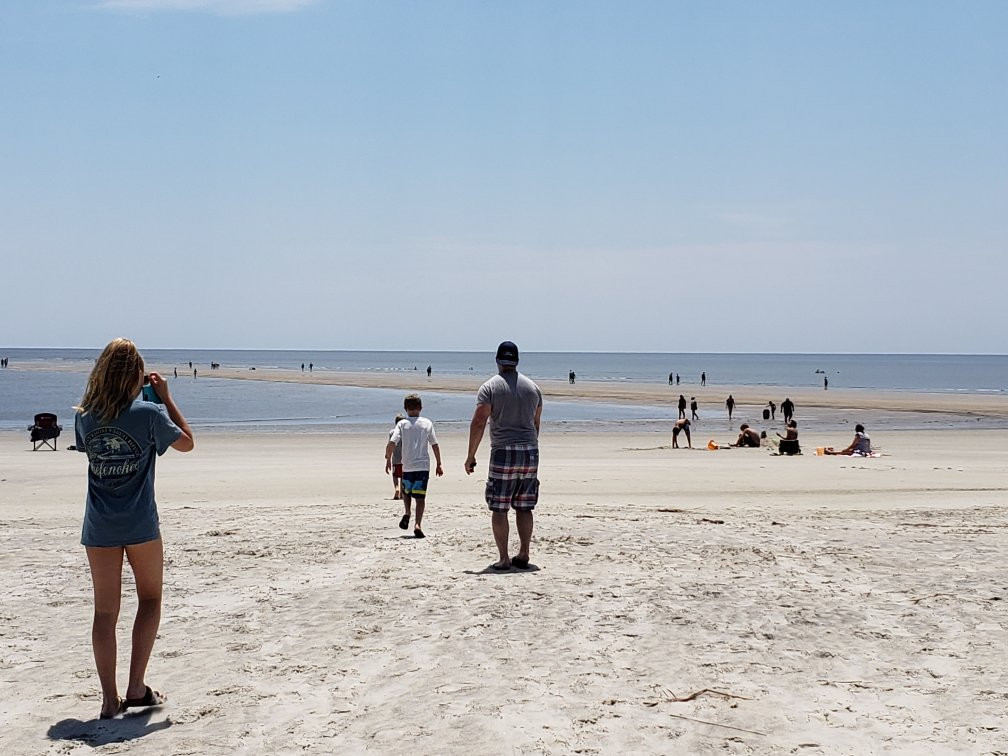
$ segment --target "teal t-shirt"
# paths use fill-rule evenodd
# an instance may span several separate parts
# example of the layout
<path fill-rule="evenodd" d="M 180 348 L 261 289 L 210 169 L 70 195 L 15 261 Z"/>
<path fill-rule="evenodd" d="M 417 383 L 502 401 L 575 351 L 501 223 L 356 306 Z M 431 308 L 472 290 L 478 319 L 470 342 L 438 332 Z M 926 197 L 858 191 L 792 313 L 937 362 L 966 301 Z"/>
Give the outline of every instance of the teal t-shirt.
<path fill-rule="evenodd" d="M 89 464 L 88 487 L 81 541 L 84 546 L 106 547 L 131 545 L 157 539 L 160 534 L 158 516 L 154 493 L 155 461 L 183 432 L 169 417 L 164 406 L 137 399 L 115 421 L 101 422 L 93 415 L 78 412 L 75 419 L 76 445 L 78 450 L 87 454 Z"/>

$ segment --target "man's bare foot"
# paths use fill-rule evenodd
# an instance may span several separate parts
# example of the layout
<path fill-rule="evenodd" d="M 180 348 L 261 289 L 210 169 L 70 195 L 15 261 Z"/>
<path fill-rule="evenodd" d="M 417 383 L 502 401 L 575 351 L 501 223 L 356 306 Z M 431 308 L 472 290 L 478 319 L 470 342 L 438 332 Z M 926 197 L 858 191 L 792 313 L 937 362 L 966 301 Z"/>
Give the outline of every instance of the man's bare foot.
<path fill-rule="evenodd" d="M 511 559 L 511 564 L 515 567 L 521 569 L 527 569 L 529 565 L 529 557 L 525 556 L 517 555 Z"/>
<path fill-rule="evenodd" d="M 509 558 L 508 560 L 502 560 L 492 565 L 492 569 L 502 571 L 510 570 L 512 562 Z"/>

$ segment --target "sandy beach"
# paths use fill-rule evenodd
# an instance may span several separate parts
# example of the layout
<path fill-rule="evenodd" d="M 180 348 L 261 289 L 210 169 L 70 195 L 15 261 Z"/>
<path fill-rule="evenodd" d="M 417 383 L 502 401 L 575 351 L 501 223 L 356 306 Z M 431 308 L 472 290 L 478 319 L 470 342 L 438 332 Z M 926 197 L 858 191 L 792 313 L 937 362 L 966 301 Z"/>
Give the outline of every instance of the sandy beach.
<path fill-rule="evenodd" d="M 495 557 L 479 474 L 467 479 L 462 470 L 465 436 L 457 431 L 440 434 L 447 475 L 431 484 L 424 541 L 403 536 L 382 459 L 383 434 L 202 434 L 192 455 L 167 454 L 158 465 L 158 490 L 167 565 L 164 616 L 149 672 L 150 683 L 169 694 L 169 705 L 111 722 L 96 721 L 100 698 L 90 647 L 90 582 L 79 534 L 85 484 L 85 456 L 67 451 L 31 453 L 25 434 L 0 433 L 0 748 L 6 754 L 119 752 L 200 754 L 244 752 L 381 753 L 1004 753 L 1008 741 L 1004 556 L 1008 546 L 1002 431 L 874 433 L 886 456 L 872 460 L 814 456 L 815 445 L 847 443 L 847 433 L 801 435 L 805 456 L 781 459 L 765 450 L 669 450 L 667 433 L 566 433 L 543 428 L 542 492 L 529 571 L 489 572 Z M 120 628 L 120 671 L 124 680 L 133 599 L 128 576 Z"/>

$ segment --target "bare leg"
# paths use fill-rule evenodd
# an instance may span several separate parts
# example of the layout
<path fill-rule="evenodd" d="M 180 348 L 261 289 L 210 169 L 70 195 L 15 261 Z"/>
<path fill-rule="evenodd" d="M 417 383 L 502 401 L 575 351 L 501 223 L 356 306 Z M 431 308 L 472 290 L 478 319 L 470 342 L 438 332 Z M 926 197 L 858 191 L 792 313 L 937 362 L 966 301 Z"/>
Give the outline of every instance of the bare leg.
<path fill-rule="evenodd" d="M 138 595 L 138 608 L 133 627 L 130 672 L 126 698 L 142 698 L 146 691 L 145 674 L 159 626 L 161 615 L 163 576 L 163 541 L 159 538 L 153 541 L 126 547 L 126 554 L 133 571 Z"/>
<path fill-rule="evenodd" d="M 515 510 L 516 526 L 520 542 L 518 556 L 527 561 L 529 557 L 529 552 L 533 529 L 533 523 L 534 519 L 532 510 Z"/>
<path fill-rule="evenodd" d="M 412 495 L 404 490 L 402 493 L 402 498 L 404 506 L 404 513 L 408 518 L 411 514 Z"/>
<path fill-rule="evenodd" d="M 508 512 L 493 511 L 492 514 L 492 526 L 494 538 L 499 552 L 500 560 L 496 566 L 505 567 L 510 566 L 510 559 L 508 553 L 509 527 Z"/>
<path fill-rule="evenodd" d="M 102 716 L 111 716 L 119 712 L 120 706 L 116 680 L 116 662 L 117 656 L 116 627 L 121 601 L 121 576 L 123 560 L 123 547 L 86 547 L 93 585 L 94 597 L 94 612 L 92 632 L 92 642 L 95 661 L 103 696 L 101 711 Z"/>
<path fill-rule="evenodd" d="M 421 496 L 417 495 L 415 498 L 416 502 L 415 530 L 421 530 L 421 523 L 425 507 L 425 496 Z"/>
<path fill-rule="evenodd" d="M 393 499 L 401 499 L 400 479 L 393 475 L 394 495 Z"/>

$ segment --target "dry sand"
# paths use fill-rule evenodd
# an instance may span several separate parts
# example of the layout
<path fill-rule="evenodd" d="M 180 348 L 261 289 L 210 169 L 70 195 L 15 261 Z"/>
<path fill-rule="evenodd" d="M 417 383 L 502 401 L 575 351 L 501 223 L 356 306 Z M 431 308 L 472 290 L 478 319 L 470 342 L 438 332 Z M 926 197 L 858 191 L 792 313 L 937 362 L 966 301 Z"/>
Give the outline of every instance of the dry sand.
<path fill-rule="evenodd" d="M 465 438 L 459 432 L 441 434 L 447 475 L 432 483 L 423 541 L 404 536 L 382 460 L 383 435 L 202 434 L 190 456 L 170 452 L 158 464 L 158 487 L 167 559 L 164 617 L 147 679 L 170 696 L 169 705 L 112 722 L 95 721 L 101 701 L 90 649 L 90 581 L 78 533 L 86 478 L 83 454 L 31 452 L 24 434 L 0 434 L 0 753 L 71 753 L 474 753 L 1006 753 L 1008 696 L 1005 554 L 1008 550 L 1003 432 L 875 433 L 883 458 L 773 457 L 765 450 L 671 451 L 665 433 L 553 433 L 547 426 L 542 439 L 542 490 L 530 570 L 496 574 L 487 569 L 495 558 L 479 477 L 462 473 Z M 120 679 L 124 681 L 133 598 L 127 574 L 120 638 Z M 802 436 L 805 450 L 847 438 Z"/>

